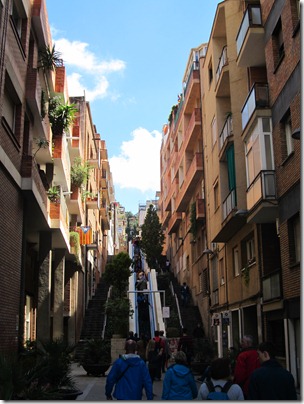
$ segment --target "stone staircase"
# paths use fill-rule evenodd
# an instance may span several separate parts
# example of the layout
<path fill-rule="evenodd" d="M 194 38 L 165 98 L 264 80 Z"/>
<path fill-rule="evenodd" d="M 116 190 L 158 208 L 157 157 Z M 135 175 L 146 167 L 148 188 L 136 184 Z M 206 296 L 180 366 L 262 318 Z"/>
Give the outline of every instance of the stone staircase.
<path fill-rule="evenodd" d="M 76 348 L 75 359 L 81 359 L 82 356 L 84 340 L 94 338 L 100 338 L 102 334 L 104 322 L 105 314 L 105 305 L 109 288 L 109 285 L 102 279 L 101 279 L 96 289 L 95 294 L 88 304 L 86 311 L 81 333 L 80 339 Z"/>
<path fill-rule="evenodd" d="M 173 285 L 175 293 L 178 297 L 182 322 L 185 329 L 186 327 L 188 331 L 188 335 L 192 335 L 193 331 L 196 326 L 198 322 L 202 322 L 201 316 L 198 307 L 193 304 L 192 298 L 190 298 L 189 303 L 187 307 L 183 307 L 181 304 L 181 296 L 180 289 L 181 285 L 178 283 L 177 279 L 173 276 L 171 276 L 171 281 Z"/>

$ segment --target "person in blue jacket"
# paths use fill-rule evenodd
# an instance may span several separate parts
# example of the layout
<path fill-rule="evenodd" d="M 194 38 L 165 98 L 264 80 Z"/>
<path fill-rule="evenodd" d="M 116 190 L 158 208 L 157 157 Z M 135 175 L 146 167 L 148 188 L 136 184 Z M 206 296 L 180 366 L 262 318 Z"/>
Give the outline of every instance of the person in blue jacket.
<path fill-rule="evenodd" d="M 127 340 L 125 345 L 126 353 L 116 360 L 113 364 L 107 378 L 105 389 L 105 394 L 108 400 L 112 400 L 112 391 L 114 387 L 114 391 L 113 396 L 118 400 L 142 400 L 143 388 L 145 388 L 145 391 L 147 400 L 153 400 L 152 381 L 147 367 L 144 361 L 140 357 L 139 355 L 135 354 L 136 348 L 136 341 L 132 340 Z"/>
<path fill-rule="evenodd" d="M 191 371 L 187 365 L 187 359 L 186 355 L 183 351 L 179 351 L 174 355 L 175 363 L 168 368 L 163 381 L 162 400 L 191 400 L 197 398 L 198 391 L 196 383 L 193 375 Z"/>

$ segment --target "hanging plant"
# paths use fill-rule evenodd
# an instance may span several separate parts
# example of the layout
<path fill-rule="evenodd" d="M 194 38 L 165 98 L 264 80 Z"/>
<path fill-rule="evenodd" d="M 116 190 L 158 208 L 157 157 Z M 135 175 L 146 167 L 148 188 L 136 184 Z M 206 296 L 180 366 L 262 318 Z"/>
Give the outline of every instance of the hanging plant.
<path fill-rule="evenodd" d="M 80 246 L 80 237 L 78 232 L 73 231 L 71 232 L 70 233 L 70 246 L 74 248 L 76 260 L 77 264 L 79 264 L 79 260 Z"/>
<path fill-rule="evenodd" d="M 196 211 L 196 202 L 194 202 L 191 204 L 190 213 L 190 233 L 191 233 L 193 237 L 193 241 L 195 241 L 197 233 L 197 228 Z"/>

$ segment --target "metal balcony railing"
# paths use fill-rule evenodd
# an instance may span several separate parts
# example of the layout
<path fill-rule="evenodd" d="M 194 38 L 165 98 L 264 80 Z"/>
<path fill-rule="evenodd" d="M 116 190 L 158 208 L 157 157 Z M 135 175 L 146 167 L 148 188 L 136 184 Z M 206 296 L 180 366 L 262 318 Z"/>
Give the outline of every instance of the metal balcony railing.
<path fill-rule="evenodd" d="M 237 51 L 237 55 L 239 55 L 241 49 L 245 39 L 248 29 L 255 26 L 262 26 L 262 22 L 261 11 L 260 5 L 248 5 L 248 6 L 243 17 L 243 19 L 236 39 Z"/>
<path fill-rule="evenodd" d="M 243 107 L 241 112 L 242 116 L 242 129 L 244 130 L 252 115 L 255 110 L 259 108 L 269 108 L 269 97 L 268 84 L 264 83 L 255 83 L 252 87 Z"/>

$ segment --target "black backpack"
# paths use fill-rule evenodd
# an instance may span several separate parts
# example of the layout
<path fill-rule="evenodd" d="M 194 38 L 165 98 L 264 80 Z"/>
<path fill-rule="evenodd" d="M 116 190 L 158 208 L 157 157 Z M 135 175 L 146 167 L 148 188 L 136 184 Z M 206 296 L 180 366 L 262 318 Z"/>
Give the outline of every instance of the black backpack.
<path fill-rule="evenodd" d="M 229 400 L 228 394 L 227 393 L 232 385 L 233 384 L 232 381 L 227 381 L 225 385 L 223 387 L 219 385 L 216 385 L 214 386 L 211 380 L 208 380 L 205 382 L 208 388 L 209 392 L 208 397 L 207 395 L 207 400 Z M 219 388 L 221 390 L 219 391 L 215 391 L 215 388 Z"/>

